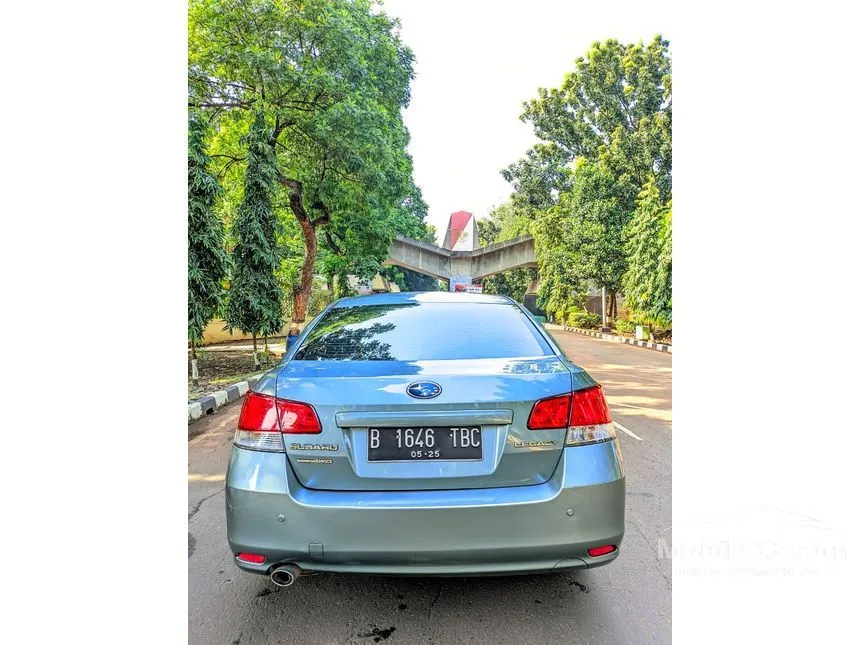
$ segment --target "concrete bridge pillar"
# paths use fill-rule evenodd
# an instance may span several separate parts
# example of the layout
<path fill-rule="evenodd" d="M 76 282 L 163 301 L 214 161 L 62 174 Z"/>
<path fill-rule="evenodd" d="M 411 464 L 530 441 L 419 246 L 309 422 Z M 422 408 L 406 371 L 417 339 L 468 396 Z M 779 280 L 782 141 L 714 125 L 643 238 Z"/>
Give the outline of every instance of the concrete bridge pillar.
<path fill-rule="evenodd" d="M 459 255 L 460 253 L 471 252 L 478 248 L 478 232 L 475 218 L 472 213 L 465 211 L 458 211 L 451 214 L 442 247 L 456 253 L 452 255 L 449 270 L 450 275 L 449 282 L 449 291 L 455 291 L 457 284 L 469 286 L 473 285 L 472 278 L 472 264 L 469 257 Z"/>

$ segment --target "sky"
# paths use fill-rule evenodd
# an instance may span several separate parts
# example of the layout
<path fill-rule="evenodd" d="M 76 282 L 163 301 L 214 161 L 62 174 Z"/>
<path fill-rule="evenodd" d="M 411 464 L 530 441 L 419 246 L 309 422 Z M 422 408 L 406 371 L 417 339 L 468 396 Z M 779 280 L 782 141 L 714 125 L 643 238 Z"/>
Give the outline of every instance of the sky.
<path fill-rule="evenodd" d="M 670 2 L 531 0 L 527 2 L 464 0 L 384 0 L 385 12 L 402 20 L 401 38 L 416 54 L 416 77 L 412 85 L 412 99 L 403 116 L 411 135 L 409 150 L 414 162 L 414 176 L 429 207 L 427 222 L 437 228 L 437 242 L 441 243 L 451 212 L 466 210 L 481 218 L 508 198 L 512 188 L 500 175 L 500 170 L 519 159 L 536 140 L 530 125 L 519 121 L 523 102 L 535 96 L 539 87 L 558 87 L 578 56 L 582 56 L 594 41 L 613 37 L 623 42 L 648 41 L 658 32 L 670 40 Z"/>

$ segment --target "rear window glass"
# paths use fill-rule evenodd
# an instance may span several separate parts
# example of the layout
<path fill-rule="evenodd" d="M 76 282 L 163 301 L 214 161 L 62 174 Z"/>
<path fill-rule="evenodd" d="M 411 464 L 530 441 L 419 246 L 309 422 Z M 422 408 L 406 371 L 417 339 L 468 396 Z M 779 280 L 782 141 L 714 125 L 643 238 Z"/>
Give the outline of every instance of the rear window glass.
<path fill-rule="evenodd" d="M 330 309 L 311 331 L 292 360 L 320 361 L 325 360 L 397 361 L 533 357 L 552 355 L 552 350 L 521 310 L 511 304 L 400 303 L 389 305 L 370 305 Z"/>

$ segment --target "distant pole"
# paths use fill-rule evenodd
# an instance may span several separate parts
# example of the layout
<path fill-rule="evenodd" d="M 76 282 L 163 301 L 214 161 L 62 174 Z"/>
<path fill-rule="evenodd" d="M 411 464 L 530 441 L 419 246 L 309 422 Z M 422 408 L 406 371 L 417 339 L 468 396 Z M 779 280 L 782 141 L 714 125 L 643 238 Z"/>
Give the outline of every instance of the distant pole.
<path fill-rule="evenodd" d="M 607 324 L 606 309 L 606 294 L 605 285 L 602 288 L 602 324 L 605 328 Z"/>

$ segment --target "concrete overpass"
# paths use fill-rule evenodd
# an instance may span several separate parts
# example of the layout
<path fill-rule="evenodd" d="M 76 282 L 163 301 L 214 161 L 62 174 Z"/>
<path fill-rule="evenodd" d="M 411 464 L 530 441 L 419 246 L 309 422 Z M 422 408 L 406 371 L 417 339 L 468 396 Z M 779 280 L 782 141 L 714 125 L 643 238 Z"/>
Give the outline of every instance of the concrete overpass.
<path fill-rule="evenodd" d="M 537 267 L 533 238 L 528 235 L 478 248 L 472 251 L 453 251 L 428 243 L 398 235 L 393 242 L 389 256 L 385 263 L 407 268 L 451 283 L 458 276 L 469 276 L 474 279 L 479 279 L 512 269 L 527 267 Z"/>

